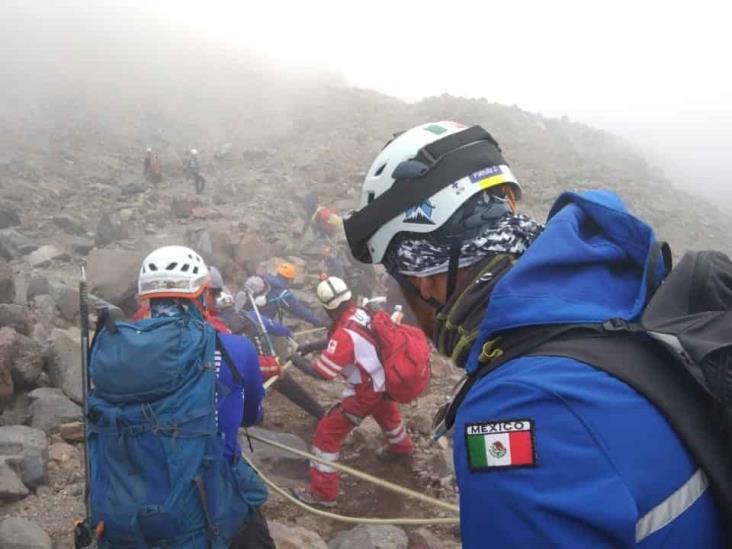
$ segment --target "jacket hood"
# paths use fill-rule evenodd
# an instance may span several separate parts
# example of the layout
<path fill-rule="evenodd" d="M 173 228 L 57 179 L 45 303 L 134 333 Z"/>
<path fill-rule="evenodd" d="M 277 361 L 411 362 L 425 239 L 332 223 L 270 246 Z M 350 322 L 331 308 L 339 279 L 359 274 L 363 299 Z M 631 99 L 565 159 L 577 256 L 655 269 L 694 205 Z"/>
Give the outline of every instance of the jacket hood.
<path fill-rule="evenodd" d="M 468 372 L 475 369 L 483 343 L 501 331 L 524 326 L 573 323 L 601 323 L 613 317 L 630 321 L 638 318 L 646 303 L 647 260 L 656 240 L 651 227 L 629 213 L 618 196 L 611 191 L 590 191 L 581 193 L 564 193 L 556 201 L 550 212 L 545 230 L 495 287 L 468 364 Z M 659 280 L 665 275 L 660 271 Z"/>

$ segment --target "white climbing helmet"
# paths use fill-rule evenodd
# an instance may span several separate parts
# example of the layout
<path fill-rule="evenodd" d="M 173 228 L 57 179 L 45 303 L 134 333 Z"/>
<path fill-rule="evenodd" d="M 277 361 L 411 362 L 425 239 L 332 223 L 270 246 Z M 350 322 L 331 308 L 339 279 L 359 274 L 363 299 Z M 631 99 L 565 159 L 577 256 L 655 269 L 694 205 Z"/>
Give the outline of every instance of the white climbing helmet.
<path fill-rule="evenodd" d="M 324 308 L 331 310 L 337 309 L 343 303 L 352 299 L 352 294 L 346 283 L 341 279 L 337 277 L 329 277 L 319 283 L 316 289 L 317 296 Z"/>
<path fill-rule="evenodd" d="M 387 144 L 370 167 L 363 184 L 360 200 L 360 210 L 351 214 L 345 221 L 346 234 L 354 257 L 365 263 L 381 263 L 393 237 L 401 232 L 430 233 L 438 229 L 472 196 L 479 192 L 503 184 L 510 184 L 518 201 L 521 189 L 493 137 L 480 126 L 467 127 L 456 122 L 442 121 L 418 126 L 398 135 Z"/>
<path fill-rule="evenodd" d="M 146 298 L 178 297 L 189 298 L 197 298 L 210 283 L 209 269 L 199 255 L 192 249 L 182 246 L 166 246 L 157 249 L 148 255 L 142 262 L 138 282 L 138 296 Z"/>
<path fill-rule="evenodd" d="M 190 154 L 194 156 L 196 156 L 198 153 L 197 149 L 194 148 L 190 150 Z"/>

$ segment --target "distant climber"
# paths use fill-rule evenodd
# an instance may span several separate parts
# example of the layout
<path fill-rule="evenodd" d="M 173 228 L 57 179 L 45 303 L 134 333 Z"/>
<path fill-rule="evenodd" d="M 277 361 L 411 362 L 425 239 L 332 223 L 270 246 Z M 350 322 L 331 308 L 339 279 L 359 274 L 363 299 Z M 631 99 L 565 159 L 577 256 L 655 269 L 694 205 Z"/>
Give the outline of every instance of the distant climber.
<path fill-rule="evenodd" d="M 304 202 L 305 212 L 308 219 L 308 224 L 318 236 L 322 237 L 333 238 L 342 236 L 343 232 L 343 221 L 341 216 L 334 210 L 320 204 L 317 195 L 312 192 L 305 196 Z"/>
<path fill-rule="evenodd" d="M 148 147 L 145 155 L 143 169 L 143 174 L 146 181 L 153 183 L 158 183 L 162 181 L 161 161 L 157 152 L 153 152 L 152 148 Z"/>
<path fill-rule="evenodd" d="M 202 194 L 206 185 L 206 179 L 200 174 L 200 163 L 198 157 L 198 150 L 194 148 L 186 153 L 183 162 L 184 171 L 186 175 L 193 183 L 196 194 Z"/>

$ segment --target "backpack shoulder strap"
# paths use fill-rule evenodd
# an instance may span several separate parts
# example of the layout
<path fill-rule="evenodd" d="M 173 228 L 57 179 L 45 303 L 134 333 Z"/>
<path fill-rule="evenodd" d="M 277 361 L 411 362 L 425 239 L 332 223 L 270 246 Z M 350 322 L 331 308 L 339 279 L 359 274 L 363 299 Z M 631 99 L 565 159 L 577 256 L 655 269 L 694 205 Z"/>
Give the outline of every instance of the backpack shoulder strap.
<path fill-rule="evenodd" d="M 234 381 L 238 385 L 243 386 L 244 382 L 242 375 L 236 367 L 235 363 L 231 357 L 225 345 L 217 334 L 216 337 L 216 347 L 219 351 L 221 355 L 222 361 L 228 368 Z"/>
<path fill-rule="evenodd" d="M 527 355 L 560 356 L 578 360 L 608 373 L 622 381 L 647 398 L 664 416 L 709 478 L 710 484 L 721 511 L 726 513 L 726 520 L 732 525 L 732 471 L 729 433 L 724 432 L 722 414 L 728 413 L 693 379 L 687 370 L 679 365 L 677 359 L 660 346 L 643 335 L 626 332 L 603 332 L 572 331 L 536 347 Z"/>

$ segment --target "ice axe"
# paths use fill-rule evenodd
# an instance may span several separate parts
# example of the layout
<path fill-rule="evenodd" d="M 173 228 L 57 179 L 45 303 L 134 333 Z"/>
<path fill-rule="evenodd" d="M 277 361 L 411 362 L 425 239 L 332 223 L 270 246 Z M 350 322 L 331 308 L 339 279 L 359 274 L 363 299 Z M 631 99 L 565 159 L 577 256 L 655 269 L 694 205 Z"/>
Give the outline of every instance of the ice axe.
<path fill-rule="evenodd" d="M 101 522 L 92 529 L 91 520 L 90 481 L 90 461 L 88 445 L 87 426 L 89 408 L 88 395 L 90 383 L 88 363 L 90 342 L 89 335 L 89 298 L 85 270 L 82 266 L 79 284 L 79 300 L 81 347 L 82 385 L 83 417 L 84 449 L 84 477 L 85 485 L 84 490 L 85 518 L 75 523 L 74 536 L 75 549 L 79 549 L 90 546 L 101 537 L 105 523 Z"/>

